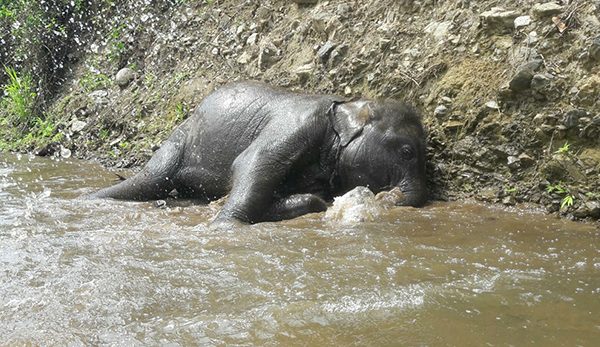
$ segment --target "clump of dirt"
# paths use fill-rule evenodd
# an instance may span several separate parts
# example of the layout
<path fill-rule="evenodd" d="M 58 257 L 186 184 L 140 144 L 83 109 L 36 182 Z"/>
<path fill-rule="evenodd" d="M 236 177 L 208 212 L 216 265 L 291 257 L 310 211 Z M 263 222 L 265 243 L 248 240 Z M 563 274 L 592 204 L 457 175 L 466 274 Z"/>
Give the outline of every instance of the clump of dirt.
<path fill-rule="evenodd" d="M 569 218 L 600 218 L 600 159 L 598 153 L 600 129 L 600 3 L 582 0 L 552 2 L 557 6 L 534 7 L 535 1 L 472 1 L 464 0 L 432 1 L 356 1 L 328 0 L 304 5 L 282 0 L 245 1 L 221 0 L 206 2 L 168 2 L 157 7 L 124 0 L 106 34 L 91 42 L 50 111 L 58 118 L 64 137 L 63 145 L 81 158 L 98 158 L 108 165 L 127 167 L 143 164 L 177 124 L 184 120 L 207 93 L 232 80 L 255 79 L 296 90 L 336 94 L 348 97 L 398 98 L 417 105 L 429 130 L 429 175 L 434 199 L 463 199 L 468 197 L 508 205 L 532 202 Z M 127 66 L 134 73 L 130 80 L 115 82 L 116 73 Z"/>

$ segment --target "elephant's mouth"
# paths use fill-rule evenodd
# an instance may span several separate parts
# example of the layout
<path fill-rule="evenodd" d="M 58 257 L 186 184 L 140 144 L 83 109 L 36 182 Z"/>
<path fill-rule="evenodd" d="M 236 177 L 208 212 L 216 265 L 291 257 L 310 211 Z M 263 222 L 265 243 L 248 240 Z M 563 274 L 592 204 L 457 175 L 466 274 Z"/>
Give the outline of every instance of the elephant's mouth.
<path fill-rule="evenodd" d="M 420 207 L 424 205 L 427 200 L 427 195 L 419 190 L 403 190 L 397 186 L 390 186 L 386 187 L 375 196 L 376 200 L 383 201 L 391 205 L 400 206 L 407 206 Z"/>
<path fill-rule="evenodd" d="M 392 203 L 397 206 L 406 206 L 421 207 L 426 203 L 427 199 L 427 193 L 420 189 L 408 189 L 398 185 L 394 186 L 390 185 L 390 186 L 383 187 L 382 191 L 376 195 L 385 196 L 385 200 Z"/>
<path fill-rule="evenodd" d="M 420 190 L 402 190 L 402 198 L 396 202 L 396 206 L 403 206 L 422 207 L 426 203 L 427 199 L 427 194 Z"/>

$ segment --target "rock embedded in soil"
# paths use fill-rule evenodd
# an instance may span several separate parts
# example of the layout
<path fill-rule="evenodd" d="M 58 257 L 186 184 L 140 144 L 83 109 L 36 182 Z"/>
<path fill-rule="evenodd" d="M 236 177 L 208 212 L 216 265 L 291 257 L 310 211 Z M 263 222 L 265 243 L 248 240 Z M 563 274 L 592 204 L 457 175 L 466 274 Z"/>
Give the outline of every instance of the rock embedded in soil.
<path fill-rule="evenodd" d="M 529 16 L 518 16 L 514 21 L 514 25 L 515 29 L 517 29 L 530 25 L 531 21 L 531 17 Z"/>
<path fill-rule="evenodd" d="M 124 88 L 128 86 L 134 79 L 135 78 L 135 74 L 133 70 L 129 68 L 124 68 L 120 70 L 116 73 L 115 79 L 115 83 L 122 88 Z"/>
<path fill-rule="evenodd" d="M 435 108 L 434 113 L 435 116 L 441 118 L 448 114 L 448 107 L 444 105 L 440 105 Z"/>
<path fill-rule="evenodd" d="M 537 59 L 520 66 L 517 71 L 509 83 L 509 88 L 516 92 L 520 92 L 526 90 L 530 88 L 536 70 L 540 68 L 543 62 L 539 59 Z"/>
<path fill-rule="evenodd" d="M 547 3 L 542 3 L 544 4 L 539 3 L 535 4 L 532 9 L 532 13 L 537 17 L 540 18 L 547 17 L 559 14 L 563 11 L 563 6 L 560 5 L 555 2 L 549 2 Z"/>
<path fill-rule="evenodd" d="M 75 120 L 71 126 L 71 131 L 74 133 L 80 132 L 84 129 L 87 124 L 86 122 L 78 120 Z"/>
<path fill-rule="evenodd" d="M 600 36 L 597 36 L 592 42 L 588 50 L 589 58 L 595 61 L 600 62 Z"/>
<path fill-rule="evenodd" d="M 336 44 L 330 41 L 328 41 L 318 50 L 317 54 L 319 58 L 322 62 L 326 62 L 329 58 L 332 52 L 336 46 Z"/>
<path fill-rule="evenodd" d="M 500 7 L 494 7 L 487 11 L 480 14 L 480 17 L 485 26 L 491 31 L 504 31 L 508 29 L 512 29 L 514 26 L 514 21 L 519 15 L 516 11 L 506 10 Z"/>
<path fill-rule="evenodd" d="M 109 101 L 107 97 L 109 93 L 105 90 L 97 90 L 88 94 L 89 97 L 93 99 L 95 104 L 101 106 L 101 105 L 105 105 L 109 103 Z"/>
<path fill-rule="evenodd" d="M 430 23 L 425 27 L 424 31 L 432 35 L 438 42 L 445 40 L 448 36 L 449 32 L 453 25 L 452 21 L 446 21 L 442 22 L 434 22 Z"/>
<path fill-rule="evenodd" d="M 542 73 L 540 74 L 535 74 L 531 81 L 530 87 L 534 93 L 534 97 L 538 99 L 543 99 L 548 97 L 551 91 L 552 86 L 552 82 L 554 79 L 554 75 L 547 73 Z"/>
<path fill-rule="evenodd" d="M 258 60 L 259 68 L 263 70 L 270 67 L 281 59 L 280 53 L 281 53 L 279 49 L 271 42 L 267 41 L 262 44 L 259 55 Z"/>
<path fill-rule="evenodd" d="M 596 219 L 600 218 L 600 203 L 595 201 L 589 201 L 582 203 L 577 210 L 573 213 L 575 217 L 580 218 L 586 218 L 590 217 Z"/>
<path fill-rule="evenodd" d="M 507 165 L 510 169 L 514 170 L 520 168 L 521 166 L 520 160 L 518 157 L 514 156 L 508 156 L 507 161 Z"/>
<path fill-rule="evenodd" d="M 318 3 L 318 0 L 292 0 L 292 2 L 303 5 L 315 4 Z"/>
<path fill-rule="evenodd" d="M 500 108 L 497 102 L 493 100 L 489 100 L 491 101 L 486 102 L 485 106 L 490 109 L 495 110 L 499 110 Z"/>

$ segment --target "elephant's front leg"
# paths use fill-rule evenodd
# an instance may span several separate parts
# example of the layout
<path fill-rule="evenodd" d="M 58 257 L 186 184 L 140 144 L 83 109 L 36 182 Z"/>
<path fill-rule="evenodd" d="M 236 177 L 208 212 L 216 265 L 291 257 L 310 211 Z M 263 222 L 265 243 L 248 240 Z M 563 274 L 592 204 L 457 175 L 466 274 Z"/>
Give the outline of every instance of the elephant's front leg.
<path fill-rule="evenodd" d="M 266 221 L 277 221 L 291 219 L 310 213 L 322 212 L 327 209 L 327 205 L 325 201 L 316 195 L 310 194 L 295 194 L 283 198 L 274 202 L 266 212 L 263 218 Z"/>

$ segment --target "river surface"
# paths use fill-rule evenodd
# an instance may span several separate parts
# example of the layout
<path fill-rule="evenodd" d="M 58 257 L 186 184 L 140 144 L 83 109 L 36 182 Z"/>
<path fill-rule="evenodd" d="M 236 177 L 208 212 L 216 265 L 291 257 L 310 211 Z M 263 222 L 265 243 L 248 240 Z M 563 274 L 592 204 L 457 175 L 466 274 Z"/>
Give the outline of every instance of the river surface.
<path fill-rule="evenodd" d="M 171 203 L 160 209 L 152 203 L 77 200 L 78 196 L 114 183 L 116 176 L 95 163 L 0 154 L 0 345 L 58 345 L 345 346 L 600 346 L 600 232 L 596 226 L 565 221 L 529 211 L 500 209 L 473 204 L 435 203 L 422 209 L 396 208 L 381 212 L 376 222 L 344 223 L 316 214 L 285 222 L 260 224 L 233 230 L 209 230 L 207 224 L 217 211 L 217 206 L 178 206 Z"/>

